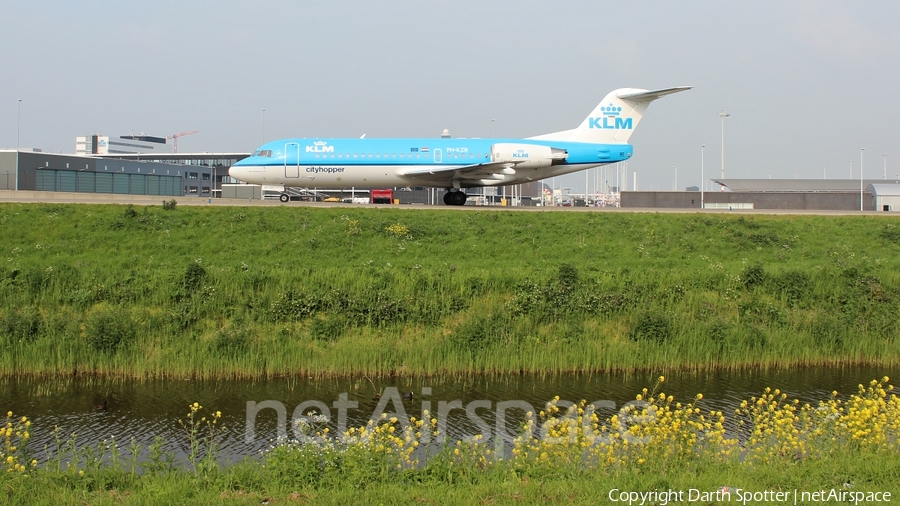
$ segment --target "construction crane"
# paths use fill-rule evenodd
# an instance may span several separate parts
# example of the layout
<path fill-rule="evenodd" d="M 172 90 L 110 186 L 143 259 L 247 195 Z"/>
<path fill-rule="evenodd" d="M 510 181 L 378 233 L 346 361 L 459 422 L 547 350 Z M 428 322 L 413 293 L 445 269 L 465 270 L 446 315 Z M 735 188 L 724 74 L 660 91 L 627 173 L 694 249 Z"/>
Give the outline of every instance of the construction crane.
<path fill-rule="evenodd" d="M 198 129 L 193 131 L 190 131 L 178 133 L 168 136 L 166 136 L 166 140 L 173 139 L 173 153 L 177 153 L 177 138 L 188 135 L 199 133 Z"/>

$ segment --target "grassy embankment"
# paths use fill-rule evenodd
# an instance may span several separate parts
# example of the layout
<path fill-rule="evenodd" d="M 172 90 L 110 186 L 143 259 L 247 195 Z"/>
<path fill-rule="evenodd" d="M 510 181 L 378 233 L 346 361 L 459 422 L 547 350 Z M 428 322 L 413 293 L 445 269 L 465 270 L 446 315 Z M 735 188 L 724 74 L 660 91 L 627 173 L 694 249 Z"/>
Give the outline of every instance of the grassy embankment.
<path fill-rule="evenodd" d="M 842 363 L 896 363 L 900 353 L 900 229 L 887 217 L 779 216 L 712 214 L 538 213 L 357 208 L 147 207 L 108 205 L 0 204 L 0 347 L 0 375 L 65 375 L 87 373 L 142 377 L 246 377 L 287 374 L 442 374 L 446 373 L 731 367 Z"/>
<path fill-rule="evenodd" d="M 352 429 L 336 438 L 322 428 L 312 416 L 295 425 L 294 435 L 308 442 L 289 441 L 275 447 L 260 458 L 223 467 L 216 463 L 219 415 L 194 403 L 182 421 L 186 459 L 176 459 L 157 442 L 145 449 L 133 443 L 122 447 L 110 440 L 79 448 L 74 439 L 58 440 L 41 466 L 30 458 L 28 420 L 8 414 L 0 438 L 0 498 L 15 504 L 282 504 L 304 503 L 355 504 L 598 504 L 612 499 L 631 504 L 811 504 L 827 503 L 875 504 L 896 499 L 900 474 L 900 401 L 885 378 L 873 381 L 848 398 L 830 397 L 814 405 L 801 405 L 775 389 L 745 402 L 733 413 L 705 411 L 701 395 L 684 404 L 654 390 L 637 396 L 646 403 L 632 414 L 600 420 L 588 409 L 561 409 L 552 402 L 501 451 L 495 443 L 477 440 L 441 446 L 429 444 L 436 422 L 412 420 L 408 426 L 391 420 Z M 725 419 L 738 419 L 740 438 L 725 433 Z M 643 497 L 629 494 L 670 492 L 681 495 Z"/>

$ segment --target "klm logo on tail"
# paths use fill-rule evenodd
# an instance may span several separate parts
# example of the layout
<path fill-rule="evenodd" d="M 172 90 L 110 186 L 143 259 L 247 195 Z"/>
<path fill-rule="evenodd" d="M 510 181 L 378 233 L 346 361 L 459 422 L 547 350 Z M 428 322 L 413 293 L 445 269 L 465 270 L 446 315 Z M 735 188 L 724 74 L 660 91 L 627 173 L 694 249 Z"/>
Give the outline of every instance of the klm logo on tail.
<path fill-rule="evenodd" d="M 589 117 L 589 129 L 625 129 L 629 130 L 633 129 L 633 121 L 631 117 L 623 119 L 619 117 L 622 108 L 610 104 L 609 106 L 601 107 L 602 117 Z"/>

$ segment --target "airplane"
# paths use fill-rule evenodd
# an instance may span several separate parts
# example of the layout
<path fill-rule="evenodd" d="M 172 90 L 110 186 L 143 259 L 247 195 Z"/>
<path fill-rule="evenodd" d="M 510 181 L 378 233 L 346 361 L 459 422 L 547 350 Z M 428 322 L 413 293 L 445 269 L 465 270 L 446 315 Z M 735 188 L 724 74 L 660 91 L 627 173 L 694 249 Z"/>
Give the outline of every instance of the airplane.
<path fill-rule="evenodd" d="M 630 159 L 634 151 L 628 140 L 651 102 L 664 96 L 688 90 L 690 85 L 651 91 L 643 89 L 623 88 L 611 91 L 577 128 L 523 139 L 430 138 L 369 139 L 365 138 L 293 138 L 267 142 L 249 157 L 235 163 L 228 171 L 231 177 L 248 183 L 308 188 L 389 187 L 425 186 L 447 188 L 444 198 L 445 205 L 464 205 L 467 199 L 466 188 L 515 185 L 548 178 Z M 291 197 L 283 192 L 279 200 L 287 203 Z"/>

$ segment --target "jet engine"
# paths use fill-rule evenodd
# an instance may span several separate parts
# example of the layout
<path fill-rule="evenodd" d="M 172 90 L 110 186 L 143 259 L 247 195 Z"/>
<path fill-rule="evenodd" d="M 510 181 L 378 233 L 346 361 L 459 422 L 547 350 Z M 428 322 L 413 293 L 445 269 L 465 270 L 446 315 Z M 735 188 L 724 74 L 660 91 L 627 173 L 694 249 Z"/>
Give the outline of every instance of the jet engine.
<path fill-rule="evenodd" d="M 516 169 L 538 169 L 565 163 L 567 155 L 566 150 L 539 145 L 529 144 L 499 143 L 493 145 L 491 151 L 491 162 L 506 162 L 515 164 Z"/>

